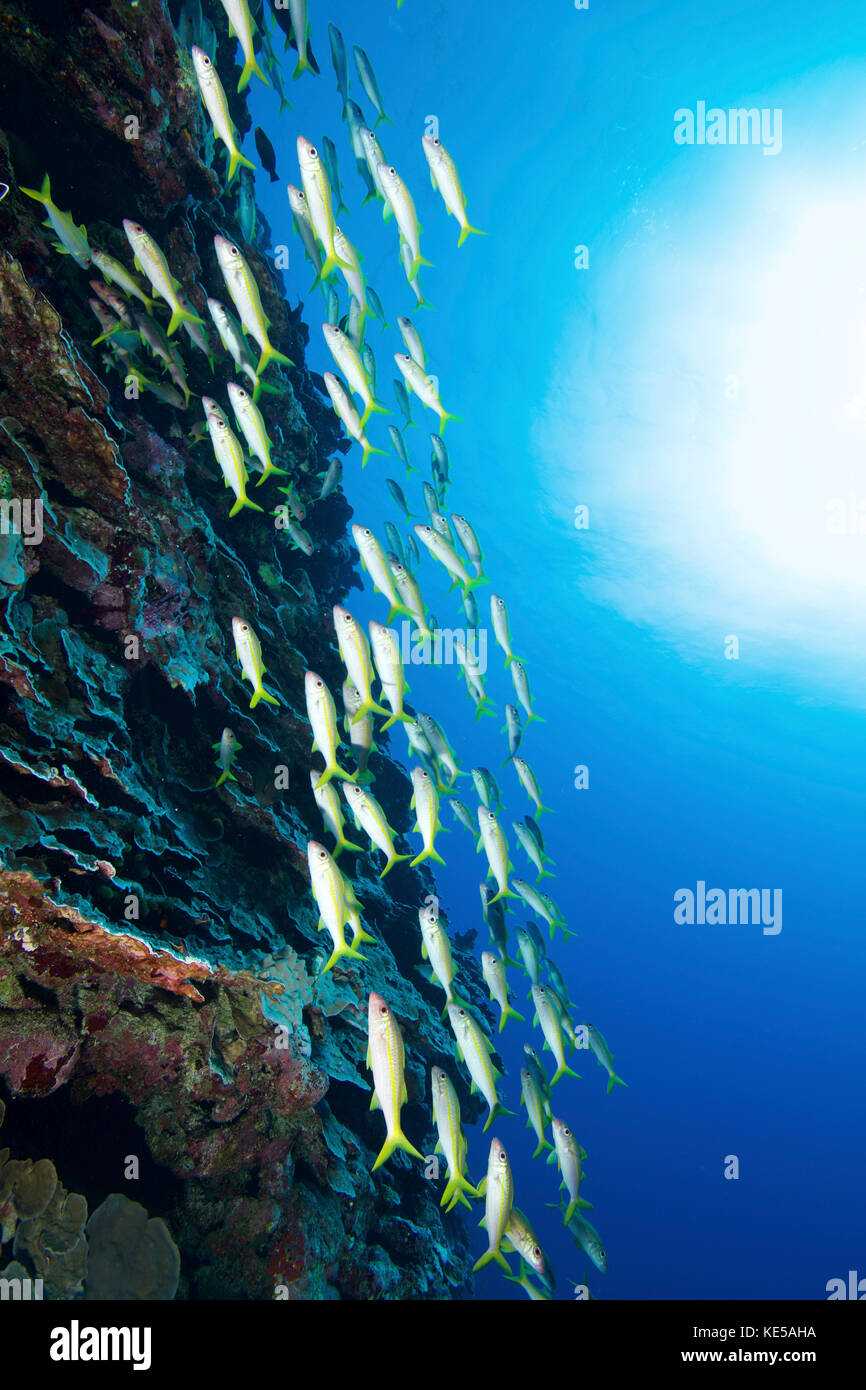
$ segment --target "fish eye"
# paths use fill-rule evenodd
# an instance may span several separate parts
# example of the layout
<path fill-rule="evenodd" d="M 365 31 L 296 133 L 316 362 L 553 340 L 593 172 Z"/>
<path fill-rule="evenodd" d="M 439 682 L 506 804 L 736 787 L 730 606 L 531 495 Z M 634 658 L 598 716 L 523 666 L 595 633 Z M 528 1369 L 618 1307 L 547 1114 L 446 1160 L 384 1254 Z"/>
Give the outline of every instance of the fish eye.
<path fill-rule="evenodd" d="M 321 680 L 317 680 L 316 685 L 317 689 L 322 689 L 323 687 L 323 683 Z"/>
<path fill-rule="evenodd" d="M 379 1012 L 382 1017 L 387 1016 L 388 1012 L 387 1006 L 384 1003 L 380 1008 Z"/>
<path fill-rule="evenodd" d="M 390 175 L 396 175 L 396 169 L 392 166 L 390 166 L 388 171 Z"/>
<path fill-rule="evenodd" d="M 564 1136 L 571 1137 L 571 1132 L 568 1128 L 564 1126 L 563 1131 Z"/>
<path fill-rule="evenodd" d="M 542 1259 L 541 1258 L 541 1250 L 537 1245 L 532 1247 L 532 1256 L 538 1260 Z"/>
<path fill-rule="evenodd" d="M 311 145 L 308 152 L 310 156 L 314 158 L 318 157 L 318 152 L 316 148 Z"/>

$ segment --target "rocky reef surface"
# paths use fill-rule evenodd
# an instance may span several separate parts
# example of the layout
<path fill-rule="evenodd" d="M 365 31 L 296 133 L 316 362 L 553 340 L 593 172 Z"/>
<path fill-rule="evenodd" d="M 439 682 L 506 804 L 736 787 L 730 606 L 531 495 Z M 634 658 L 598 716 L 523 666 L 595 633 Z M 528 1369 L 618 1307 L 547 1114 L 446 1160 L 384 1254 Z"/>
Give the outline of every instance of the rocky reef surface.
<path fill-rule="evenodd" d="M 440 1211 L 441 1186 L 400 1155 L 371 1177 L 383 1119 L 369 1112 L 365 999 L 372 988 L 386 996 L 403 1030 L 407 1056 L 406 1132 L 427 1155 L 435 1142 L 427 1101 L 429 1066 L 454 1054 L 437 991 L 421 976 L 417 910 L 434 881 L 402 864 L 380 883 L 377 858 L 359 857 L 352 876 L 367 930 L 377 938 L 365 964 L 318 974 L 324 961 L 304 851 L 323 832 L 309 782 L 311 733 L 304 709 L 303 672 L 313 668 L 336 690 L 342 682 L 330 611 L 359 582 L 346 528 L 351 511 L 341 491 L 318 503 L 319 474 L 345 446 L 319 379 L 303 365 L 307 329 L 260 246 L 245 245 L 277 346 L 298 365 L 267 373 L 280 392 L 260 398 L 280 464 L 289 470 L 316 548 L 307 559 L 267 517 L 245 511 L 231 521 L 208 444 L 190 439 L 203 392 L 224 399 L 231 359 L 183 351 L 193 398 L 183 412 L 146 393 L 132 401 L 97 336 L 87 271 L 53 250 L 40 207 L 18 191 L 51 173 L 54 200 L 86 226 L 91 243 L 129 264 L 121 220 L 133 216 L 155 237 L 199 314 L 222 283 L 212 242 L 215 231 L 239 241 L 235 192 L 225 193 L 187 54 L 162 0 L 0 3 L 0 180 L 9 186 L 0 206 L 0 499 L 42 499 L 45 525 L 41 544 L 0 534 L 0 1089 L 7 1102 L 0 1165 L 0 1263 L 36 1276 L 47 1254 L 33 1216 L 15 1217 L 13 1178 L 32 1202 L 33 1175 L 55 1185 L 44 1209 L 71 1273 L 50 1282 L 46 1297 L 172 1297 L 170 1242 L 179 1253 L 178 1298 L 449 1298 L 464 1294 L 471 1261 L 461 1218 Z M 249 708 L 249 687 L 241 685 L 230 631 L 235 613 L 254 624 L 280 708 Z M 411 788 L 406 772 L 384 752 L 375 757 L 375 792 L 397 830 L 408 830 Z M 233 782 L 215 790 L 214 742 L 228 724 L 244 747 Z M 484 1010 L 486 997 L 466 939 L 455 937 L 462 992 Z M 116 1287 L 124 1246 L 141 1250 L 146 1271 L 125 1290 Z M 235 125 L 249 128 L 244 102 L 227 83 Z M 454 1072 L 466 1119 L 480 1110 Z M 224 36 L 216 59 L 233 71 L 233 44 Z"/>

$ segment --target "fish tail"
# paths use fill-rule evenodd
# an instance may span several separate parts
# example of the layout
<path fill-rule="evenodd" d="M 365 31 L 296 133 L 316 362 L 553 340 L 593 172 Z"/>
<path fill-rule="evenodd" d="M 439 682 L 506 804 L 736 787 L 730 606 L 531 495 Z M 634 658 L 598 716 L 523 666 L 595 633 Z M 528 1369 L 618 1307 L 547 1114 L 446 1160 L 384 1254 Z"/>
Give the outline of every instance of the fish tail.
<path fill-rule="evenodd" d="M 502 1267 L 511 1278 L 511 1269 L 501 1251 L 498 1248 L 494 1250 L 489 1250 L 477 1261 L 473 1267 L 473 1273 L 477 1272 L 491 1261 L 494 1261 Z"/>
<path fill-rule="evenodd" d="M 541 716 L 536 715 L 535 713 L 531 713 L 527 719 L 527 725 L 533 721 L 538 722 L 547 722 L 545 718 Z"/>
<path fill-rule="evenodd" d="M 228 184 L 232 183 L 237 171 L 238 165 L 241 164 L 255 172 L 257 166 L 245 156 L 235 147 L 229 147 L 229 161 L 227 179 Z"/>
<path fill-rule="evenodd" d="M 453 420 L 462 422 L 462 418 L 455 414 L 448 412 L 443 409 L 440 418 L 439 436 L 441 437 L 444 432 L 445 425 L 448 420 Z"/>
<path fill-rule="evenodd" d="M 468 1194 L 477 1199 L 479 1195 L 477 1190 L 460 1172 L 450 1176 L 439 1205 L 451 1210 L 458 1201 L 464 1205 L 471 1208 L 471 1204 L 463 1194 Z"/>
<path fill-rule="evenodd" d="M 418 274 L 422 265 L 433 268 L 433 264 L 423 257 L 419 252 L 413 260 L 409 274 L 407 278 L 411 282 Z"/>
<path fill-rule="evenodd" d="M 381 880 L 397 863 L 410 859 L 410 854 L 392 854 L 389 858 L 384 868 L 378 876 Z"/>
<path fill-rule="evenodd" d="M 371 454 L 380 454 L 384 455 L 386 451 L 380 448 L 370 445 L 368 441 L 363 446 L 362 463 L 362 467 L 365 467 L 368 459 Z"/>
<path fill-rule="evenodd" d="M 182 322 L 194 323 L 199 325 L 204 326 L 204 320 L 196 314 L 181 308 L 173 310 L 166 332 L 167 336 L 172 336 Z"/>
<path fill-rule="evenodd" d="M 258 689 L 260 690 L 255 691 L 250 702 L 250 709 L 254 709 L 261 699 L 272 705 L 280 706 L 280 701 L 262 688 Z"/>
<path fill-rule="evenodd" d="M 402 603 L 399 602 L 391 606 L 388 617 L 386 621 L 386 626 L 390 624 L 398 613 L 411 620 L 413 616 L 412 610 Z"/>
<path fill-rule="evenodd" d="M 439 864 L 444 866 L 446 862 L 436 850 L 432 846 L 428 849 L 421 850 L 421 853 L 412 859 L 410 867 L 414 867 L 430 858 Z"/>
<path fill-rule="evenodd" d="M 294 81 L 302 76 L 305 71 L 315 71 L 305 54 L 300 55 L 298 63 L 292 75 Z"/>
<path fill-rule="evenodd" d="M 277 475 L 288 476 L 288 470 L 270 464 L 263 472 L 262 475 L 255 485 L 257 487 L 261 486 L 264 481 L 269 477 L 273 475 Z"/>
<path fill-rule="evenodd" d="M 337 777 L 349 782 L 355 782 L 357 774 L 353 773 L 349 773 L 345 771 L 337 765 L 327 765 L 316 784 L 316 790 L 320 789 L 329 783 L 332 777 Z"/>
<path fill-rule="evenodd" d="M 224 770 L 218 779 L 215 785 L 215 789 L 219 788 L 227 780 L 231 777 L 235 780 L 230 772 Z"/>
<path fill-rule="evenodd" d="M 423 1161 L 423 1157 L 402 1132 L 399 1128 L 393 1135 L 388 1135 L 371 1171 L 375 1171 L 388 1160 L 397 1149 L 401 1150 Z"/>
<path fill-rule="evenodd" d="M 408 723 L 412 722 L 412 716 L 402 712 L 392 714 L 391 716 L 382 727 L 383 732 L 393 726 L 394 723 L 399 721 Z"/>
<path fill-rule="evenodd" d="M 510 665 L 515 658 L 514 653 L 509 653 L 506 658 L 503 668 L 507 670 Z"/>
<path fill-rule="evenodd" d="M 502 1011 L 499 1028 L 500 1033 L 503 1031 L 506 1021 L 511 1018 L 520 1021 L 525 1021 L 525 1017 L 508 1004 Z"/>
<path fill-rule="evenodd" d="M 230 518 L 236 516 L 245 506 L 262 513 L 264 509 L 243 494 L 234 504 L 229 513 Z"/>
<path fill-rule="evenodd" d="M 488 905 L 496 902 L 503 898 L 516 898 L 519 896 L 506 887 L 506 888 L 499 891 L 494 897 L 490 899 Z"/>
<path fill-rule="evenodd" d="M 341 267 L 348 270 L 354 269 L 349 263 L 337 255 L 336 249 L 328 252 L 312 288 L 316 288 L 319 284 L 330 276 L 337 268 Z"/>
<path fill-rule="evenodd" d="M 461 229 L 460 235 L 458 241 L 458 248 L 463 245 L 469 234 L 473 234 L 487 236 L 487 233 L 466 223 Z"/>
<path fill-rule="evenodd" d="M 390 711 L 374 701 L 364 701 L 358 708 L 351 722 L 354 723 L 365 714 L 370 713 L 374 713 L 386 716 L 390 716 Z"/>
<path fill-rule="evenodd" d="M 568 1224 L 575 1211 L 586 1209 L 593 1209 L 593 1204 L 579 1196 L 570 1201 L 565 1211 L 564 1218 L 564 1224 Z"/>
<path fill-rule="evenodd" d="M 486 1131 L 495 1119 L 504 1116 L 512 1116 L 516 1113 L 503 1106 L 498 1100 L 490 1111 L 482 1132 Z"/>
<path fill-rule="evenodd" d="M 363 848 L 341 835 L 337 840 L 332 856 L 336 859 L 342 850 L 346 849 L 358 853 L 364 853 Z"/>
<path fill-rule="evenodd" d="M 46 173 L 43 180 L 41 190 L 36 190 L 19 185 L 19 191 L 39 202 L 47 206 L 51 201 L 50 176 Z"/>
<path fill-rule="evenodd" d="M 564 1062 L 557 1068 L 550 1082 L 551 1086 L 555 1085 L 563 1076 L 568 1075 L 576 1079 L 580 1079 L 579 1075 Z"/>
<path fill-rule="evenodd" d="M 240 94 L 248 84 L 251 79 L 253 73 L 256 73 L 260 78 L 268 87 L 272 86 L 271 82 L 262 70 L 257 61 L 255 54 L 251 54 L 245 63 L 237 87 L 237 93 Z"/>
<path fill-rule="evenodd" d="M 464 597 L 470 591 L 480 586 L 490 582 L 485 575 L 473 576 L 462 589 Z"/>
<path fill-rule="evenodd" d="M 294 362 L 287 356 L 276 349 L 268 342 L 266 346 L 262 351 L 256 371 L 257 375 L 261 375 L 265 367 L 272 361 L 277 361 L 288 366 L 295 366 Z"/>
<path fill-rule="evenodd" d="M 546 1150 L 553 1152 L 553 1147 L 546 1139 L 542 1138 L 539 1142 L 532 1156 L 533 1158 L 537 1158 Z"/>
<path fill-rule="evenodd" d="M 375 938 L 359 926 L 354 932 L 352 945 L 354 947 L 357 942 L 366 942 L 375 944 Z"/>
<path fill-rule="evenodd" d="M 537 807 L 536 813 L 536 817 L 543 812 L 554 813 L 555 808 L 551 808 L 546 806 L 542 804 Z"/>
<path fill-rule="evenodd" d="M 607 1089 L 607 1094 L 610 1094 L 615 1084 L 618 1084 L 627 1088 L 627 1084 L 620 1078 L 616 1075 L 612 1075 L 609 1079 Z"/>
<path fill-rule="evenodd" d="M 328 960 L 322 969 L 321 974 L 328 973 L 339 960 L 348 957 L 354 960 L 365 960 L 366 958 L 355 948 L 354 943 L 350 945 L 344 941 L 339 945 L 335 947 Z"/>

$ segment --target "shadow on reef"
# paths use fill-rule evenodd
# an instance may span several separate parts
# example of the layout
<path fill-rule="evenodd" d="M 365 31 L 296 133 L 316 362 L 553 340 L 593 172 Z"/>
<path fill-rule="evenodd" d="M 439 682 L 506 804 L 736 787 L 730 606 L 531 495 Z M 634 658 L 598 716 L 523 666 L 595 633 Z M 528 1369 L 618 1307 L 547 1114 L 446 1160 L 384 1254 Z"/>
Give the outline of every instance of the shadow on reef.
<path fill-rule="evenodd" d="M 123 1185 L 122 1150 L 141 1153 L 145 1209 L 108 1212 L 159 1264 L 158 1297 L 172 1296 L 172 1248 L 179 1248 L 181 1298 L 272 1298 L 279 1284 L 294 1298 L 450 1298 L 465 1292 L 471 1260 L 462 1221 L 439 1210 L 441 1188 L 400 1157 L 370 1178 L 383 1121 L 369 1112 L 365 1003 L 371 988 L 385 995 L 402 1027 L 408 1055 L 406 1129 L 425 1154 L 434 1146 L 426 1089 L 430 1065 L 454 1054 L 440 1017 L 441 995 L 419 973 L 418 907 L 434 880 L 401 865 L 382 887 L 369 856 L 355 861 L 354 885 L 375 942 L 366 964 L 316 977 L 323 961 L 304 848 L 322 829 L 309 784 L 311 738 L 302 689 L 307 667 L 338 689 L 342 678 L 330 610 L 359 583 L 346 527 L 352 512 L 340 491 L 318 503 L 319 476 L 347 447 L 319 379 L 303 365 L 308 332 L 261 247 L 244 244 L 277 345 L 298 365 L 267 371 L 278 392 L 260 398 L 279 464 L 288 469 L 316 549 L 306 558 L 264 515 L 231 518 L 207 446 L 189 438 L 198 402 L 182 413 L 147 394 L 131 401 L 95 337 L 88 272 L 52 251 L 38 205 L 18 192 L 51 172 L 54 200 L 87 226 L 91 244 L 128 263 L 122 218 L 138 218 L 158 241 L 198 313 L 207 318 L 204 289 L 222 285 L 212 242 L 215 231 L 242 240 L 234 201 L 203 154 L 211 146 L 190 65 L 161 0 L 57 5 L 0 1 L 4 130 L 0 134 L 0 176 L 11 188 L 0 204 L 0 497 L 44 499 L 45 531 L 41 545 L 0 537 L 0 1065 L 17 1145 L 50 1158 L 92 1212 Z M 230 619 L 244 613 L 258 631 L 279 709 L 251 709 L 234 660 Z M 376 792 L 396 827 L 405 828 L 411 784 L 385 750 L 376 760 Z M 214 381 L 200 352 L 185 352 L 190 391 L 224 398 L 232 363 L 219 357 Z M 213 743 L 228 724 L 244 747 L 235 782 L 216 790 Z M 87 1148 L 81 1126 L 59 1120 L 62 1103 L 115 1129 L 116 1153 Z M 463 993 L 487 1011 L 486 994 L 467 939 L 454 950 Z M 235 54 L 216 0 L 202 9 L 221 37 L 216 59 L 231 72 Z M 250 126 L 244 100 L 230 91 L 231 116 L 242 131 Z M 84 1297 L 84 1278 L 59 1283 L 52 1297 Z M 467 1122 L 481 1112 L 460 1078 L 457 1086 Z M 138 139 L 124 136 L 128 115 L 139 121 Z M 100 1288 L 116 1266 L 105 1256 Z M 151 1225 L 164 1216 L 166 1239 Z"/>

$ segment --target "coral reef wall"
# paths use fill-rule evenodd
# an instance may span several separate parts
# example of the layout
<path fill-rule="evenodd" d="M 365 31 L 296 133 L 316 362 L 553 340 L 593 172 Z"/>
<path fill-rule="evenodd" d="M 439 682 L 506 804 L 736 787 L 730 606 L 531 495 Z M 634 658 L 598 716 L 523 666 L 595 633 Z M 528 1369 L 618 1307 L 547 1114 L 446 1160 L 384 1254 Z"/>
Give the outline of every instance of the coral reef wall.
<path fill-rule="evenodd" d="M 124 1118 L 158 1180 L 143 1201 L 151 1218 L 164 1218 L 180 1251 L 180 1297 L 295 1298 L 452 1297 L 464 1291 L 469 1264 L 462 1222 L 439 1211 L 440 1189 L 401 1157 L 369 1176 L 383 1121 L 367 1112 L 366 999 L 371 988 L 386 995 L 403 1028 L 408 1064 L 407 1130 L 423 1153 L 433 1152 L 426 1074 L 451 1048 L 440 1018 L 441 996 L 418 972 L 417 910 L 433 880 L 400 864 L 381 885 L 371 859 L 359 859 L 354 881 L 367 929 L 377 938 L 365 964 L 319 976 L 323 957 L 309 885 L 305 843 L 323 835 L 309 780 L 311 735 L 304 708 L 303 673 L 311 667 L 335 690 L 342 682 L 330 611 L 358 581 L 346 532 L 350 510 L 341 491 L 318 503 L 319 475 L 344 444 L 319 380 L 303 366 L 307 330 L 265 255 L 245 244 L 277 347 L 298 365 L 267 374 L 281 390 L 260 400 L 282 466 L 289 469 L 316 551 L 306 559 L 267 516 L 245 510 L 232 520 L 208 444 L 191 439 L 203 393 L 223 398 L 233 364 L 222 354 L 213 378 L 203 353 L 184 351 L 193 398 L 182 412 L 146 392 L 129 401 L 88 307 L 93 273 L 54 251 L 39 205 L 19 192 L 51 173 L 54 200 L 87 227 L 90 241 L 128 265 L 123 218 L 139 220 L 156 239 L 199 314 L 223 285 L 212 242 L 216 231 L 239 240 L 235 201 L 206 159 L 211 148 L 189 59 L 160 0 L 0 4 L 0 179 L 10 187 L 0 205 L 0 499 L 43 499 L 42 543 L 0 535 L 0 1082 L 7 1105 L 4 1140 L 23 1162 L 31 1108 L 98 1106 L 102 1125 Z M 235 660 L 230 621 L 244 615 L 258 632 L 278 708 L 250 706 Z M 405 772 L 384 753 L 377 763 L 376 793 L 398 830 L 407 829 L 411 788 Z M 229 724 L 243 746 L 236 782 L 215 790 L 215 741 Z M 457 961 L 471 998 L 482 1001 L 478 971 L 458 942 Z M 60 1126 L 50 1160 L 64 1174 L 71 1140 Z M 230 96 L 233 119 L 242 130 L 250 124 L 242 99 Z M 75 1182 L 93 1211 L 107 1193 L 87 1191 L 86 1175 Z M 114 1189 L 139 1196 L 118 1165 Z M 463 1091 L 467 1119 L 479 1110 Z"/>

